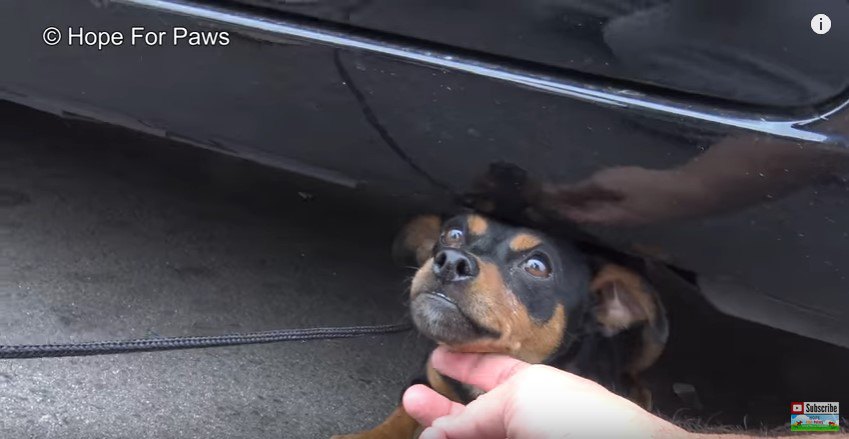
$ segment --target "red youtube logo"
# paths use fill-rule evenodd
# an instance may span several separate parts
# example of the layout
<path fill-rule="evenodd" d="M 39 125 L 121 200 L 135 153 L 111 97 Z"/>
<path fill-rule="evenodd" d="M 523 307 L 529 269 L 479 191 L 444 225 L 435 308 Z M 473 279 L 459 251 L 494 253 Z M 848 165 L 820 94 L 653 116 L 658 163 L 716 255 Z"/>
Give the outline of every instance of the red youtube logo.
<path fill-rule="evenodd" d="M 792 402 L 791 405 L 791 414 L 803 414 L 804 412 L 804 407 L 802 402 Z"/>

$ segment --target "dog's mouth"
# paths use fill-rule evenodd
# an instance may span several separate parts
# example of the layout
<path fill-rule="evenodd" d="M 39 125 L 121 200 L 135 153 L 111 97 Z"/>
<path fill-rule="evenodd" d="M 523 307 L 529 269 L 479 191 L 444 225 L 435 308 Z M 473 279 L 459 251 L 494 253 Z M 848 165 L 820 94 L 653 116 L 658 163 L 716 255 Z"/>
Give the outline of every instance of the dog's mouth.
<path fill-rule="evenodd" d="M 449 345 L 460 345 L 483 339 L 497 339 L 501 335 L 496 331 L 485 327 L 463 311 L 463 307 L 455 300 L 441 291 L 434 291 L 420 294 L 413 298 L 411 305 L 412 318 L 416 326 L 421 333 L 437 342 Z"/>

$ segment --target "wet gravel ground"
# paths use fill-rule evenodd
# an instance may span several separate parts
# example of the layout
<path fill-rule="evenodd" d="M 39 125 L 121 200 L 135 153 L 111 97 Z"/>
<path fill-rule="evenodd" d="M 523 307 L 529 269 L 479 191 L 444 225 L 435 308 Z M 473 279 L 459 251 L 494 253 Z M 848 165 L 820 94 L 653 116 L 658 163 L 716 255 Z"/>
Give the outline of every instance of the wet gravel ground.
<path fill-rule="evenodd" d="M 74 123 L 7 105 L 0 105 L 0 344 L 58 342 L 232 332 L 307 326 L 384 323 L 399 320 L 405 313 L 405 283 L 413 271 L 393 266 L 389 256 L 390 241 L 408 213 L 402 203 L 294 177 L 230 158 L 113 129 Z M 0 438 L 317 438 L 359 430 L 379 422 L 395 405 L 401 390 L 422 364 L 430 345 L 419 336 L 411 333 L 384 337 L 85 358 L 0 361 Z M 659 413 L 680 422 L 733 429 L 786 431 L 791 400 L 849 401 L 849 385 L 841 371 L 849 370 L 848 351 L 718 314 L 678 279 L 661 274 L 654 279 L 671 315 L 672 335 L 666 352 L 648 378 Z"/>

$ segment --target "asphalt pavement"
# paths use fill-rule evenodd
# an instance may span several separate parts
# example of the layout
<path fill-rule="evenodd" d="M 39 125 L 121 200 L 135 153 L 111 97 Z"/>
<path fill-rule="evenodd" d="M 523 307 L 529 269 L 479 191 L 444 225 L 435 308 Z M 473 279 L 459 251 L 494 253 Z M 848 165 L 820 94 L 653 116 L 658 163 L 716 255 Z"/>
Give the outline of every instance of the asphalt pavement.
<path fill-rule="evenodd" d="M 4 105 L 0 125 L 0 344 L 63 342 L 156 336 L 199 335 L 293 327 L 397 322 L 405 313 L 405 282 L 413 272 L 393 265 L 389 255 L 391 239 L 403 217 L 396 212 L 382 212 L 361 199 L 353 205 L 346 190 L 286 176 L 245 162 L 116 130 L 90 127 Z M 0 438 L 318 438 L 355 431 L 378 422 L 396 406 L 400 392 L 425 359 L 428 344 L 412 333 L 379 337 L 97 357 L 0 361 Z"/>

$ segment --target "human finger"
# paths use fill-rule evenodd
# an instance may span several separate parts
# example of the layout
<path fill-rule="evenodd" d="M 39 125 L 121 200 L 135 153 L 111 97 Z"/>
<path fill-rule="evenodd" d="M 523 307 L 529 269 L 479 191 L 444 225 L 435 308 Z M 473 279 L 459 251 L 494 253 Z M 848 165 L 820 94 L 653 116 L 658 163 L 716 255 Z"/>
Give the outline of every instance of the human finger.
<path fill-rule="evenodd" d="M 420 384 L 411 387 L 406 390 L 402 398 L 402 403 L 405 411 L 418 422 L 424 426 L 430 426 L 434 420 L 444 416 L 460 413 L 465 406 L 452 401 L 428 387 Z"/>

